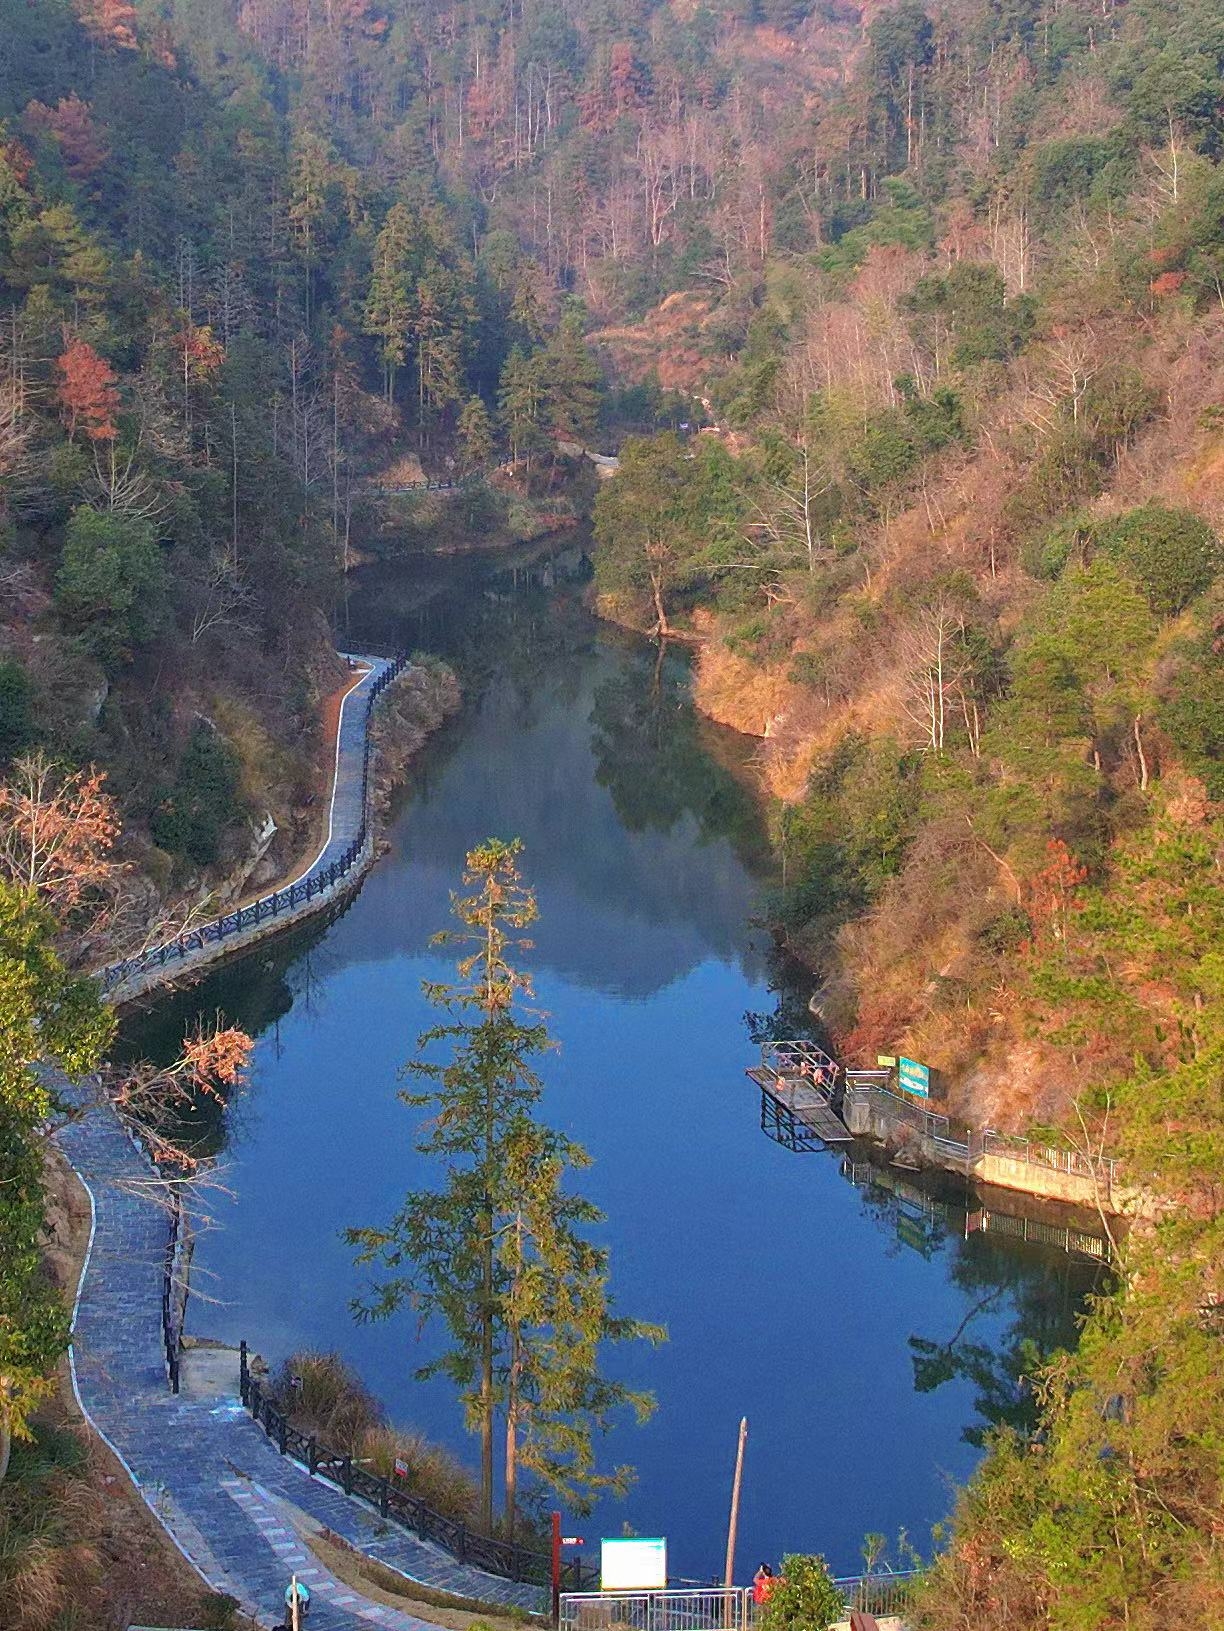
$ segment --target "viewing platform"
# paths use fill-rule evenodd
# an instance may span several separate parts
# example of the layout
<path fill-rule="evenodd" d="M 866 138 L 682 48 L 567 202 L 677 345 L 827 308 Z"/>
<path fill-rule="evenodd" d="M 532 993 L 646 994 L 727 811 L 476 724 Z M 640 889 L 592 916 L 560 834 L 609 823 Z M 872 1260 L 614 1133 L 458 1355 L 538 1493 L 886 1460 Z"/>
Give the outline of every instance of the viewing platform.
<path fill-rule="evenodd" d="M 762 1128 L 777 1141 L 796 1151 L 846 1144 L 852 1136 L 833 1106 L 839 1071 L 836 1061 L 814 1044 L 796 1039 L 764 1044 L 761 1065 L 745 1072 L 762 1092 Z"/>
<path fill-rule="evenodd" d="M 915 1170 L 930 1167 L 951 1171 L 975 1182 L 1093 1211 L 1124 1215 L 1144 1211 L 1145 1197 L 1119 1186 L 1116 1161 L 1110 1157 L 960 1123 L 913 1092 L 898 1091 L 892 1069 L 842 1069 L 830 1055 L 809 1040 L 789 1039 L 763 1043 L 760 1064 L 745 1071 L 761 1094 L 761 1128 L 769 1137 L 794 1152 L 806 1153 L 863 1141 L 885 1149 L 893 1166 Z"/>

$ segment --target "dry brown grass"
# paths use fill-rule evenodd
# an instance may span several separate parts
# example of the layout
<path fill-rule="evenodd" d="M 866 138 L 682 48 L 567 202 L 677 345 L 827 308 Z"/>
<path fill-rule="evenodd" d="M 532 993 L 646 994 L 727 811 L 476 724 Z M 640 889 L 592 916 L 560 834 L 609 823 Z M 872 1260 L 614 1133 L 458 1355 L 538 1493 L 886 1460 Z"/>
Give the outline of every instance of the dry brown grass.
<path fill-rule="evenodd" d="M 439 1511 L 472 1525 L 478 1522 L 479 1503 L 476 1486 L 470 1473 L 449 1451 L 428 1441 L 419 1433 L 387 1427 L 368 1429 L 361 1440 L 361 1455 L 369 1460 L 374 1471 L 385 1477 L 391 1477 L 397 1460 L 407 1465 L 407 1486 Z"/>
<path fill-rule="evenodd" d="M 273 1390 L 300 1429 L 315 1436 L 330 1449 L 368 1460 L 377 1474 L 390 1477 L 397 1459 L 408 1464 L 405 1487 L 444 1515 L 474 1523 L 478 1510 L 478 1492 L 473 1478 L 454 1456 L 412 1431 L 398 1429 L 389 1424 L 382 1406 L 337 1353 L 300 1352 L 291 1354 L 274 1377 Z M 289 1380 L 295 1377 L 301 1380 L 300 1388 Z"/>

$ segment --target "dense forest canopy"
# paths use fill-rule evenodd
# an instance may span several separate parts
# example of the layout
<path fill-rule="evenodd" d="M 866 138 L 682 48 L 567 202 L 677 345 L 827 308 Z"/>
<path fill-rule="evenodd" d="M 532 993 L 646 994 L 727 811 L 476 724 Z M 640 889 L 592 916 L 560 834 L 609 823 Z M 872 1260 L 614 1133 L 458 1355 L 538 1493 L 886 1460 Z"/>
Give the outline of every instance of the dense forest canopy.
<path fill-rule="evenodd" d="M 336 682 L 329 629 L 354 537 L 379 531 L 378 484 L 417 471 L 464 478 L 462 509 L 404 512 L 394 525 L 419 548 L 443 525 L 491 528 L 533 500 L 552 515 L 593 505 L 583 446 L 621 455 L 593 501 L 598 602 L 609 616 L 698 642 L 697 698 L 708 711 L 757 735 L 787 882 L 770 911 L 781 937 L 818 972 L 822 1010 L 848 1060 L 904 1048 L 935 1065 L 951 1108 L 1017 1130 L 1040 1122 L 1121 1159 L 1130 1182 L 1169 1203 L 1169 1220 L 1134 1231 L 1117 1296 L 1101 1304 L 1080 1350 L 1039 1382 L 1048 1422 L 1037 1441 L 1002 1440 L 962 1505 L 924 1612 L 931 1626 L 1086 1628 L 1222 1618 L 1219 1271 L 1222 1048 L 1219 954 L 1224 658 L 1218 529 L 1224 504 L 1224 16 L 1205 0 L 904 0 L 888 7 L 837 0 L 136 0 L 0 0 L 0 772 L 40 752 L 79 773 L 100 764 L 126 818 L 130 853 L 155 891 L 233 866 L 266 809 L 283 821 L 309 793 L 319 700 Z"/>

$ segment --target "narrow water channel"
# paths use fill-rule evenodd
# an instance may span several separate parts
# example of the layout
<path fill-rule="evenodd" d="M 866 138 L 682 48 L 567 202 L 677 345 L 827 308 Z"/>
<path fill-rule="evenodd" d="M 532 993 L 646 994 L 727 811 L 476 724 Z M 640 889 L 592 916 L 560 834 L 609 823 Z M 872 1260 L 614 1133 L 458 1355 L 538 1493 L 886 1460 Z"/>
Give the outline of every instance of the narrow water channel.
<path fill-rule="evenodd" d="M 768 848 L 744 775 L 752 745 L 697 719 L 688 701 L 684 666 L 596 624 L 564 586 L 547 593 L 471 562 L 422 610 L 414 574 L 378 579 L 352 606 L 352 648 L 428 647 L 457 658 L 465 674 L 467 709 L 422 755 L 390 832 L 390 849 L 339 919 L 262 950 L 127 1025 L 126 1045 L 164 1052 L 192 1014 L 220 1009 L 259 1037 L 252 1084 L 231 1107 L 220 1135 L 226 1198 L 196 1252 L 189 1328 L 196 1334 L 249 1342 L 273 1362 L 298 1346 L 339 1349 L 399 1419 L 475 1459 L 448 1385 L 411 1379 L 435 1348 L 407 1315 L 393 1325 L 356 1326 L 348 1309 L 361 1284 L 340 1230 L 388 1218 L 405 1190 L 431 1181 L 413 1146 L 417 1115 L 396 1101 L 397 1070 L 432 1017 L 419 986 L 451 972 L 429 937 L 444 925 L 467 847 L 489 835 L 521 837 L 541 911 L 533 959 L 539 999 L 561 1048 L 547 1065 L 546 1116 L 585 1144 L 596 1161 L 583 1186 L 606 1212 L 616 1300 L 624 1311 L 668 1325 L 668 1345 L 614 1356 L 619 1372 L 658 1395 L 651 1423 L 619 1427 L 603 1453 L 638 1470 L 633 1492 L 580 1523 L 589 1538 L 632 1531 L 668 1536 L 673 1575 L 709 1579 L 720 1569 L 737 1422 L 750 1419 L 739 1572 L 792 1550 L 822 1550 L 839 1573 L 857 1570 L 864 1533 L 906 1531 L 922 1547 L 976 1461 L 980 1429 L 1024 1409 L 1015 1376 L 1029 1345 L 1071 1341 L 1093 1267 L 1052 1249 L 964 1229 L 965 1205 L 935 1206 L 901 1175 L 785 1149 L 761 1132 L 759 1103 L 744 1075 L 760 1033 L 785 1034 L 805 1015 L 807 986 L 780 973 L 754 917 L 771 880 Z"/>

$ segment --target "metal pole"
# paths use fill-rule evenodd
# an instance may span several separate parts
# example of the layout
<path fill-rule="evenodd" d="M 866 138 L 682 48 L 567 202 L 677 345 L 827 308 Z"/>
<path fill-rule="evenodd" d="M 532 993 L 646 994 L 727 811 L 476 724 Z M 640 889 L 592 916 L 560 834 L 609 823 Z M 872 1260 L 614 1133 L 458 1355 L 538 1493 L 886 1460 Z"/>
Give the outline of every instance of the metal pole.
<path fill-rule="evenodd" d="M 727 1624 L 731 1624 L 733 1580 L 745 1448 L 748 1430 L 747 1418 L 743 1417 L 740 1422 L 730 1512 L 725 1567 L 725 1616 Z"/>
<path fill-rule="evenodd" d="M 559 1511 L 553 1511 L 551 1518 L 551 1594 L 552 1622 L 554 1627 L 559 1627 L 560 1619 L 561 1573 L 561 1515 Z"/>
<path fill-rule="evenodd" d="M 300 1631 L 300 1622 L 299 1605 L 296 1572 L 291 1577 L 291 1623 L 292 1631 Z"/>

